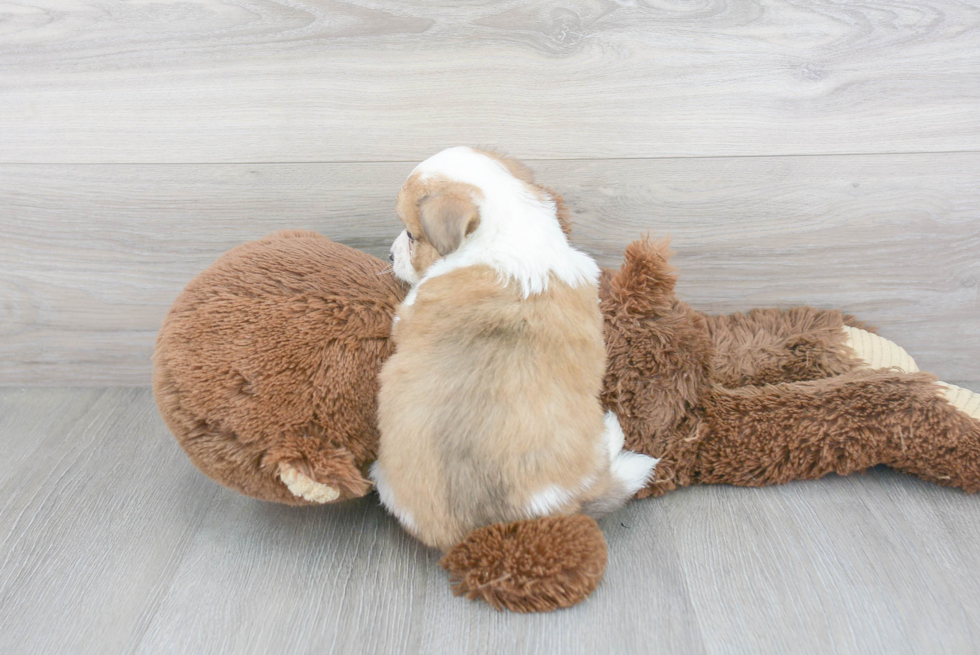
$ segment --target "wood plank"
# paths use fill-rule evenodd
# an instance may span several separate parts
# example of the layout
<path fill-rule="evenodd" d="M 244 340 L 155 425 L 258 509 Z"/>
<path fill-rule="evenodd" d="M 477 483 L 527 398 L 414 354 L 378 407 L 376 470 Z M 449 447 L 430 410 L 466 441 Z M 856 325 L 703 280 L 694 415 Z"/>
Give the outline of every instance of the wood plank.
<path fill-rule="evenodd" d="M 709 652 L 822 653 L 900 652 L 971 652 L 980 633 L 980 607 L 976 602 L 976 590 L 980 585 L 975 544 L 980 532 L 980 507 L 975 498 L 889 471 L 876 470 L 868 474 L 751 490 L 720 486 L 681 492 L 695 497 L 669 506 L 667 520 L 677 551 L 686 555 L 681 565 Z"/>
<path fill-rule="evenodd" d="M 596 594 L 581 606 L 553 614 L 523 615 L 493 611 L 488 606 L 453 597 L 437 556 L 408 537 L 373 497 L 340 507 L 314 510 L 271 507 L 232 497 L 216 502 L 136 652 L 145 653 L 180 652 L 305 652 L 315 643 L 317 652 L 424 653 L 567 653 L 634 652 L 654 637 L 665 652 L 705 653 L 696 616 L 691 610 L 678 558 L 669 539 L 653 544 L 649 531 L 623 527 L 630 520 L 656 526 L 657 503 L 637 503 L 632 511 L 605 521 L 611 547 L 609 572 Z"/>
<path fill-rule="evenodd" d="M 980 506 L 975 497 L 888 471 L 765 488 L 697 487 L 634 503 L 602 521 L 611 554 L 606 577 L 592 598 L 574 608 L 546 615 L 516 615 L 452 596 L 436 555 L 405 534 L 373 497 L 335 507 L 291 508 L 253 501 L 218 487 L 196 472 L 164 429 L 148 390 L 0 389 L 0 439 L 7 444 L 29 436 L 34 454 L 0 470 L 0 652 L 142 653 L 187 652 L 228 653 L 307 652 L 564 654 L 657 651 L 691 653 L 970 652 L 980 635 L 980 551 Z M 55 418 L 66 407 L 72 419 Z"/>
<path fill-rule="evenodd" d="M 389 652 L 395 645 L 410 643 L 425 626 L 418 618 L 427 598 L 427 580 L 440 572 L 436 557 L 406 535 L 384 514 L 375 497 L 327 508 L 293 508 L 271 505 L 223 491 L 204 521 L 168 591 L 138 642 L 133 642 L 134 652 L 205 652 L 214 653 L 307 652 L 317 643 L 316 652 Z"/>
<path fill-rule="evenodd" d="M 32 457 L 39 448 L 51 448 L 51 442 L 58 442 L 71 427 L 82 420 L 102 393 L 100 389 L 91 388 L 82 390 L 68 391 L 35 392 L 31 389 L 4 389 L 0 401 L 0 433 L 2 437 L 3 455 L 0 459 L 0 481 L 4 480 L 28 464 Z M 58 411 L 51 412 L 51 405 L 57 405 Z"/>
<path fill-rule="evenodd" d="M 413 161 L 451 144 L 486 143 L 532 158 L 690 156 L 947 151 L 980 150 L 980 87 L 976 60 L 980 48 L 980 17 L 974 5 L 953 0 L 874 0 L 860 4 L 807 0 L 717 3 L 597 3 L 586 0 L 511 0 L 493 3 L 406 3 L 383 0 L 230 3 L 222 1 L 25 0 L 6 13 L 0 41 L 0 161 L 10 163 L 264 162 Z"/>
<path fill-rule="evenodd" d="M 218 488 L 195 472 L 160 420 L 148 390 L 69 391 L 57 389 L 36 389 L 28 392 L 0 390 L 0 416 L 4 416 L 2 443 L 32 440 L 36 448 L 29 459 L 21 458 L 14 470 L 0 469 L 0 651 L 7 653 L 92 653 L 121 652 L 131 638 L 146 629 L 143 623 L 168 587 L 189 539 L 195 534 Z M 62 412 L 68 406 L 74 419 L 66 422 Z"/>
<path fill-rule="evenodd" d="M 923 368 L 951 381 L 980 382 L 980 153 L 915 155 L 532 162 L 542 180 L 563 192 L 578 216 L 572 240 L 608 266 L 617 266 L 624 245 L 648 231 L 672 237 L 681 278 L 679 295 L 706 312 L 733 312 L 760 306 L 811 305 L 842 308 L 883 327 L 883 334 L 906 347 Z M 398 227 L 392 211 L 393 199 L 412 163 L 366 164 L 102 166 L 0 165 L 0 336 L 0 384 L 148 384 L 155 332 L 181 287 L 227 249 L 279 229 L 310 229 L 383 257 Z"/>

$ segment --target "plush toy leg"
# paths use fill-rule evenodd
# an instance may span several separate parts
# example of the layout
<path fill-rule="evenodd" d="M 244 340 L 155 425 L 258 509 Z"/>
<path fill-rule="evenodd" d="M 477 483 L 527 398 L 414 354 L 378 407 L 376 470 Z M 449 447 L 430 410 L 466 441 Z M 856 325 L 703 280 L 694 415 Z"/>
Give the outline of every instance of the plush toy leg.
<path fill-rule="evenodd" d="M 692 477 L 696 482 L 755 486 L 820 477 L 828 473 L 849 474 L 881 463 L 942 485 L 959 487 L 970 492 L 980 491 L 980 421 L 977 417 L 980 399 L 966 390 L 958 391 L 935 381 L 932 375 L 879 370 L 854 372 L 826 380 L 737 389 L 713 388 L 705 404 L 705 418 L 698 432 L 699 447 Z"/>
<path fill-rule="evenodd" d="M 496 524 L 473 531 L 465 540 L 451 549 L 441 560 L 442 567 L 448 571 L 455 593 L 473 599 L 482 599 L 498 610 L 505 608 L 516 612 L 548 611 L 571 606 L 580 602 L 593 592 L 603 576 L 607 562 L 607 551 L 604 536 L 594 520 L 583 514 L 563 517 L 535 519 L 506 524 Z"/>
<path fill-rule="evenodd" d="M 903 348 L 892 342 L 877 335 L 855 327 L 845 326 L 844 330 L 847 335 L 847 346 L 852 349 L 861 361 L 859 368 L 872 369 L 890 369 L 910 373 L 918 372 L 919 368 L 911 357 Z M 950 404 L 975 419 L 980 420 L 980 395 L 968 390 L 942 382 L 937 382 L 942 388 L 942 394 Z"/>

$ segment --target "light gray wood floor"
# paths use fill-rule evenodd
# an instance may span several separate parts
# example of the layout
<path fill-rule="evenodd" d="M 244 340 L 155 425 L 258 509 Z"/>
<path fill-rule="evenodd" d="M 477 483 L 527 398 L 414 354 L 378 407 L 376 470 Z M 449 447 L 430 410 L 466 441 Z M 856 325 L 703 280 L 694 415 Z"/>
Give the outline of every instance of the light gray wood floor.
<path fill-rule="evenodd" d="M 160 421 L 148 389 L 8 389 L 0 391 L 0 428 L 5 450 L 0 462 L 0 653 L 628 653 L 975 653 L 980 637 L 980 507 L 976 497 L 887 471 L 760 489 L 701 486 L 633 504 L 602 522 L 611 556 L 604 581 L 590 599 L 575 608 L 545 615 L 515 615 L 452 596 L 437 556 L 406 535 L 372 497 L 332 508 L 289 508 L 250 500 L 217 486 L 194 469 Z"/>

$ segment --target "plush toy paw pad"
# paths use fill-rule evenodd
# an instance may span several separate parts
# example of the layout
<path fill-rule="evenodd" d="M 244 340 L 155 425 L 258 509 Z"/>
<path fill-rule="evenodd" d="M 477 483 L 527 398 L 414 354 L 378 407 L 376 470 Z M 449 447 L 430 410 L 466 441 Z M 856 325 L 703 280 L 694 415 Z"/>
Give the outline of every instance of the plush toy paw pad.
<path fill-rule="evenodd" d="M 893 342 L 861 329 L 848 326 L 842 326 L 847 336 L 847 344 L 864 363 L 864 367 L 874 369 L 884 369 L 893 368 L 908 373 L 918 372 L 919 370 L 913 359 L 904 349 Z"/>
<path fill-rule="evenodd" d="M 606 568 L 607 552 L 604 536 L 594 520 L 583 515 L 520 521 L 508 524 L 495 524 L 471 532 L 464 541 L 452 548 L 441 560 L 440 565 L 449 572 L 454 593 L 473 599 L 481 598 L 495 608 L 521 612 L 548 611 L 571 606 L 585 599 L 597 586 Z"/>
<path fill-rule="evenodd" d="M 975 419 L 980 421 L 980 394 L 971 391 L 957 386 L 948 384 L 943 382 L 939 382 L 943 389 L 942 394 L 945 399 L 952 405 L 962 412 Z"/>
<path fill-rule="evenodd" d="M 334 487 L 317 482 L 294 468 L 286 464 L 281 464 L 279 470 L 279 477 L 292 494 L 308 501 L 322 504 L 332 502 L 338 499 L 340 495 L 340 491 Z"/>

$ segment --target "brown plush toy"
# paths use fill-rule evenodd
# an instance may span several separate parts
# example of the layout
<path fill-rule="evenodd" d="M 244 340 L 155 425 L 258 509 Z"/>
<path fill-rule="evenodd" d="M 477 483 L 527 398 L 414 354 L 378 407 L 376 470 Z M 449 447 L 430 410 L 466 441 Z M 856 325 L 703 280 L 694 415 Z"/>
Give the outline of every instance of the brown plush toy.
<path fill-rule="evenodd" d="M 697 312 L 673 296 L 676 279 L 664 244 L 644 239 L 628 245 L 621 269 L 602 274 L 601 301 L 609 359 L 602 401 L 619 415 L 629 449 L 659 458 L 653 480 L 638 496 L 657 496 L 698 482 L 756 486 L 858 471 L 880 464 L 971 493 L 980 490 L 980 395 L 938 383 L 932 375 L 918 373 L 909 355 L 847 315 L 818 309 L 760 310 L 729 316 L 708 316 Z M 391 350 L 388 337 L 395 309 L 406 291 L 381 261 L 309 231 L 274 235 L 232 250 L 189 284 L 171 309 L 157 340 L 153 385 L 162 416 L 195 465 L 217 482 L 258 499 L 295 505 L 336 502 L 366 495 L 372 489 L 366 472 L 376 455 L 379 436 L 375 424 L 377 373 Z M 475 531 L 442 558 L 457 592 L 517 611 L 541 611 L 572 605 L 593 592 L 606 567 L 606 543 L 593 519 L 578 515 L 487 526 Z"/>

